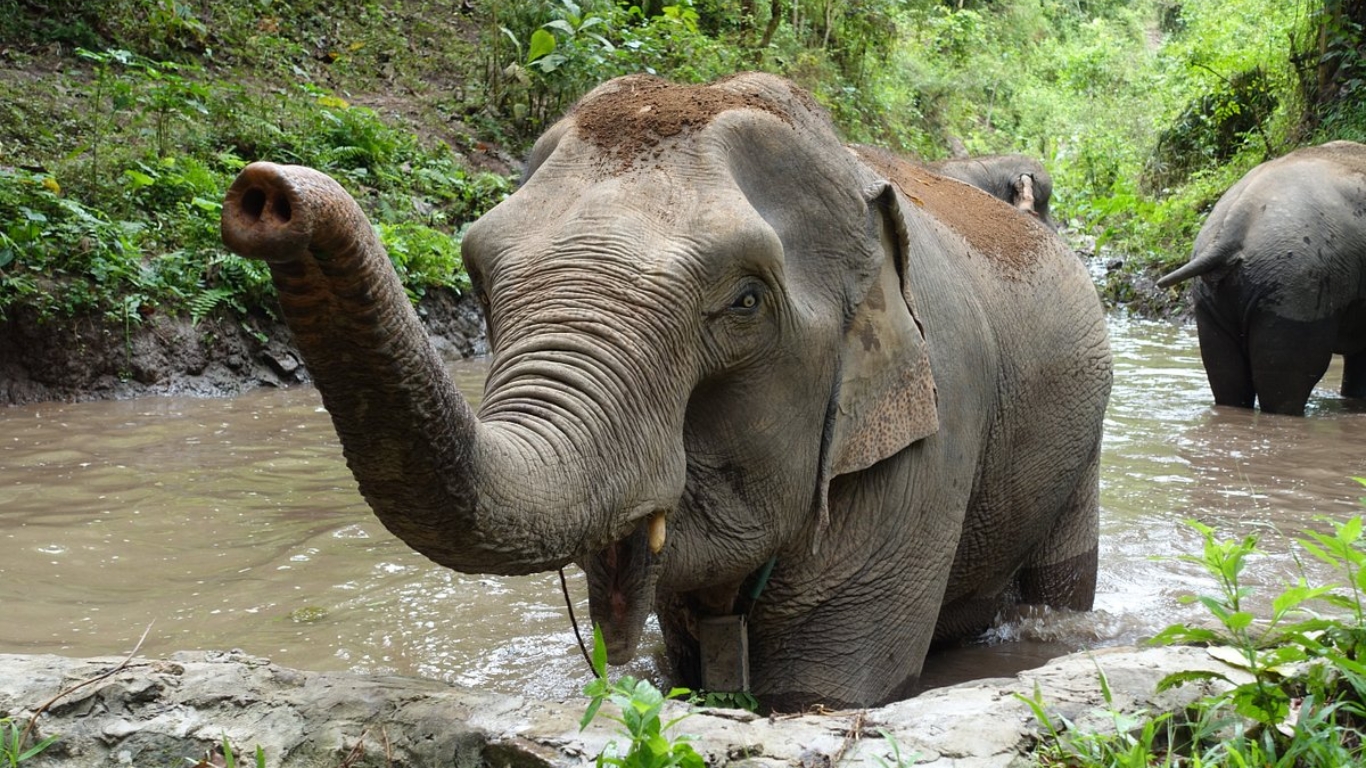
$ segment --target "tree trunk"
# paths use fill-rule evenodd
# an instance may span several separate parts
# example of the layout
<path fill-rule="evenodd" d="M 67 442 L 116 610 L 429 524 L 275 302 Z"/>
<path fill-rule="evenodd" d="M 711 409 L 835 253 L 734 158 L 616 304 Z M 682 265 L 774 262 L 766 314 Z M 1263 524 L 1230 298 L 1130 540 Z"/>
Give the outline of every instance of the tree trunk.
<path fill-rule="evenodd" d="M 740 37 L 742 47 L 748 47 L 752 42 L 757 20 L 755 16 L 755 5 L 754 0 L 740 0 L 740 16 L 741 32 Z"/>
<path fill-rule="evenodd" d="M 770 15 L 762 38 L 758 47 L 761 51 L 765 50 L 770 44 L 783 15 L 782 0 L 771 0 L 770 11 Z"/>
<path fill-rule="evenodd" d="M 1330 110 L 1335 103 L 1352 94 L 1346 89 L 1351 83 L 1366 74 L 1366 43 L 1363 39 L 1363 31 L 1366 27 L 1366 0 L 1324 0 L 1319 16 L 1312 53 L 1313 63 L 1312 75 L 1305 78 L 1306 121 L 1312 125 Z"/>

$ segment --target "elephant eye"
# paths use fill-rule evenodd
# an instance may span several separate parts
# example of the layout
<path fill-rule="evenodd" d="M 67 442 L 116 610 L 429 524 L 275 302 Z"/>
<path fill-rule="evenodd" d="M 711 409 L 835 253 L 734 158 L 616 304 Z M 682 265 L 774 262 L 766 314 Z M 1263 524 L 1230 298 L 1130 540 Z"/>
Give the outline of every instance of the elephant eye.
<path fill-rule="evenodd" d="M 746 313 L 751 313 L 757 309 L 760 303 L 760 296 L 761 290 L 760 286 L 754 285 L 750 285 L 745 288 L 735 299 L 730 306 L 730 310 Z"/>

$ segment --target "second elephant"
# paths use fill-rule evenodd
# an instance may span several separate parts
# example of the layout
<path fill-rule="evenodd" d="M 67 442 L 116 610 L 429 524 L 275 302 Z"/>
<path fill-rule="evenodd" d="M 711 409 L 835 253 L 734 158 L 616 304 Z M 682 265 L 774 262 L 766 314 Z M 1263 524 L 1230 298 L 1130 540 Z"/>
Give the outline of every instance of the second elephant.
<path fill-rule="evenodd" d="M 1257 404 L 1263 411 L 1301 416 L 1311 392 L 1327 370 L 1334 352 L 1345 356 L 1341 394 L 1352 399 L 1366 397 L 1366 145 L 1337 140 L 1324 145 L 1304 148 L 1256 167 L 1219 199 L 1196 239 L 1191 261 L 1157 281 L 1162 288 L 1199 276 L 1192 290 L 1201 354 L 1216 404 L 1250 408 Z"/>
<path fill-rule="evenodd" d="M 1055 226 L 1050 217 L 1049 208 L 1052 190 L 1051 178 L 1043 166 L 1037 159 L 1021 154 L 1004 154 L 964 158 L 952 158 L 931 163 L 927 166 L 936 173 L 973 185 L 1025 212 L 1035 216 L 1050 227 Z"/>

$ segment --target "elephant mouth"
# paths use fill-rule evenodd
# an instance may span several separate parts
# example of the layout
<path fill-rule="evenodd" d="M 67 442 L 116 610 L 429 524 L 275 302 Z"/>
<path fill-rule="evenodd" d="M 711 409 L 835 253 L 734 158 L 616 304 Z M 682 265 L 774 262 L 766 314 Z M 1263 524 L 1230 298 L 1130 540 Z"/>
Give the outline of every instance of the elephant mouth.
<path fill-rule="evenodd" d="M 659 510 L 644 518 L 624 537 L 589 558 L 583 565 L 588 581 L 591 620 L 600 628 L 607 653 L 608 662 L 614 665 L 624 664 L 634 658 L 645 622 L 653 606 L 665 535 L 665 511 Z"/>

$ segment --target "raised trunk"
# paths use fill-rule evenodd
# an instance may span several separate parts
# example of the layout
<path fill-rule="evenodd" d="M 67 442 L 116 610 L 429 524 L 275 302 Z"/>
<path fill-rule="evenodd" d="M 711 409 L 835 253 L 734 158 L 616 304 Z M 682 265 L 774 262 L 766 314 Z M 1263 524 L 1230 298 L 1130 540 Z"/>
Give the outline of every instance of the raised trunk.
<path fill-rule="evenodd" d="M 385 526 L 413 548 L 441 565 L 467 572 L 526 573 L 556 568 L 620 539 L 636 521 L 595 509 L 585 468 L 546 444 L 545 436 L 504 423 L 481 424 L 447 374 L 368 220 L 353 200 L 332 178 L 307 168 L 256 163 L 243 170 L 226 195 L 222 218 L 222 238 L 231 251 L 269 263 L 283 313 L 335 426 L 360 491 Z M 548 507 L 546 488 L 562 490 Z"/>

